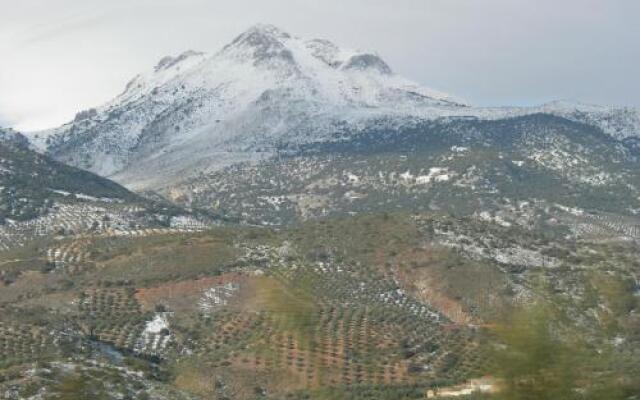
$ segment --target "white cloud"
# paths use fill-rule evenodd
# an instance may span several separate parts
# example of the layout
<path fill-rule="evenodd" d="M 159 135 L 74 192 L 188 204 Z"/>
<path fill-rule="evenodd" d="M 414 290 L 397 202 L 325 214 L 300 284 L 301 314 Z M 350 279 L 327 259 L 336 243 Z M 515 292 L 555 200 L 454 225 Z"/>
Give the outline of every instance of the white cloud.
<path fill-rule="evenodd" d="M 640 60 L 640 30 L 635 27 L 640 10 L 640 2 L 632 0 L 404 0 L 236 0 L 229 2 L 206 0 L 1 0 L 0 20 L 0 114 L 20 129 L 37 129 L 58 125 L 70 119 L 79 110 L 100 104 L 120 92 L 132 76 L 151 67 L 160 57 L 190 49 L 215 51 L 256 21 L 272 23 L 301 36 L 330 38 L 340 45 L 377 50 L 395 70 L 426 85 L 456 94 L 478 104 L 534 103 L 557 98 L 577 98 L 591 102 L 640 105 L 640 83 L 635 68 Z"/>

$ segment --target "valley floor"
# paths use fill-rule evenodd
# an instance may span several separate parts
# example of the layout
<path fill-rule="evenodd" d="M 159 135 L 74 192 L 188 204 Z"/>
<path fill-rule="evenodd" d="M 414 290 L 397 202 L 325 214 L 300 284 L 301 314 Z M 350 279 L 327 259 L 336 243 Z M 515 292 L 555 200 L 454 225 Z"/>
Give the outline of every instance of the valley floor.
<path fill-rule="evenodd" d="M 279 229 L 232 225 L 196 230 L 145 229 L 139 234 L 114 234 L 109 230 L 38 237 L 2 252 L 0 264 L 0 397 L 10 399 L 260 399 L 344 399 L 497 398 L 519 391 L 538 393 L 584 393 L 590 399 L 617 384 L 611 399 L 630 399 L 640 390 L 633 378 L 640 369 L 640 327 L 638 285 L 640 258 L 635 242 L 617 239 L 575 239 L 475 218 L 458 218 L 435 214 L 373 214 L 347 218 L 310 221 Z M 561 373 L 560 369 L 573 369 L 575 376 Z M 544 350 L 532 355 L 531 348 Z"/>

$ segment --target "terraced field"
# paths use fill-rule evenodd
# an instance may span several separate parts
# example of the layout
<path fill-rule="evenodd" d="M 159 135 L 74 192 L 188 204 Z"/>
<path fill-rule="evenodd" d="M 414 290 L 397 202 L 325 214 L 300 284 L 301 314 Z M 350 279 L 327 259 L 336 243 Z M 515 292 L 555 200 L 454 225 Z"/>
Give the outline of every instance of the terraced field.
<path fill-rule="evenodd" d="M 3 267 L 11 277 L 0 292 L 0 351 L 2 355 L 0 390 L 8 398 L 27 398 L 39 384 L 43 399 L 73 398 L 110 385 L 135 398 L 218 398 L 241 399 L 268 398 L 360 398 L 368 393 L 375 398 L 420 398 L 461 394 L 471 398 L 490 398 L 502 379 L 496 345 L 510 338 L 494 339 L 511 311 L 526 303 L 561 304 L 562 318 L 554 319 L 554 327 L 568 337 L 580 337 L 593 349 L 626 355 L 625 370 L 607 371 L 628 386 L 632 371 L 639 371 L 638 356 L 637 279 L 640 263 L 634 242 L 621 238 L 565 240 L 566 230 L 546 233 L 502 224 L 499 220 L 478 216 L 461 218 L 431 214 L 411 215 L 382 215 L 310 222 L 279 230 L 257 227 L 228 226 L 194 233 L 191 228 L 140 228 L 137 234 L 114 234 L 108 230 L 48 239 L 5 252 L 6 257 L 28 259 Z M 79 383 L 84 379 L 96 383 L 93 389 Z"/>

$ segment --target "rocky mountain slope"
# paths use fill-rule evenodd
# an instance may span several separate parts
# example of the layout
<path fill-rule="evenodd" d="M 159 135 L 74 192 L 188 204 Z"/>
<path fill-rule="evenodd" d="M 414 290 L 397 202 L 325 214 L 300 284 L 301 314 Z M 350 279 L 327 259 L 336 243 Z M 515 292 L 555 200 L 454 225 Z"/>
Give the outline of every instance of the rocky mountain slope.
<path fill-rule="evenodd" d="M 578 210 L 584 214 L 588 212 L 613 213 L 632 220 L 640 215 L 640 175 L 638 171 L 638 154 L 596 128 L 550 115 L 535 115 L 492 121 L 461 120 L 425 122 L 399 135 L 393 132 L 373 131 L 339 141 L 304 146 L 291 152 L 282 149 L 278 158 L 255 163 L 242 163 L 208 174 L 203 174 L 173 188 L 168 194 L 173 201 L 189 206 L 212 208 L 222 213 L 264 224 L 285 224 L 296 220 L 399 210 L 411 212 L 428 210 L 459 215 L 498 214 L 508 224 L 529 225 L 559 217 L 553 210 Z M 576 216 L 566 213 L 570 220 L 562 219 L 570 225 Z"/>
<path fill-rule="evenodd" d="M 19 133 L 8 130 L 0 130 L 0 219 L 25 220 L 46 213 L 47 208 L 57 201 L 89 201 L 115 203 L 142 201 L 140 197 L 116 183 L 84 170 L 68 166 L 54 160 L 47 156 L 35 152 L 28 147 L 28 140 Z"/>
<path fill-rule="evenodd" d="M 30 135 L 37 145 L 58 160 L 110 177 L 132 189 L 169 189 L 185 180 L 241 162 L 253 162 L 272 158 L 283 145 L 290 148 L 307 144 L 329 142 L 370 132 L 395 132 L 399 134 L 433 120 L 454 119 L 495 120 L 544 113 L 595 126 L 630 147 L 636 146 L 640 123 L 639 111 L 561 102 L 530 108 L 483 108 L 471 107 L 451 96 L 421 86 L 394 73 L 387 63 L 374 53 L 345 50 L 326 40 L 303 40 L 269 25 L 259 25 L 251 28 L 215 54 L 209 55 L 193 51 L 162 59 L 153 70 L 134 78 L 121 95 L 101 107 L 79 113 L 73 121 L 57 129 Z"/>
<path fill-rule="evenodd" d="M 69 236 L 82 237 L 88 235 L 127 236 L 144 236 L 154 234 L 198 231 L 213 223 L 215 218 L 208 214 L 188 212 L 161 199 L 147 199 L 108 179 L 87 171 L 63 164 L 31 149 L 28 141 L 22 134 L 6 129 L 0 129 L 0 253 L 42 241 Z M 77 263 L 83 256 L 66 250 L 58 249 L 50 252 L 47 256 L 53 264 Z M 0 269 L 0 276 L 6 273 Z"/>
<path fill-rule="evenodd" d="M 189 51 L 174 58 L 163 58 L 151 73 L 135 77 L 119 97 L 102 107 L 79 114 L 75 121 L 56 130 L 49 137 L 48 150 L 55 158 L 138 187 L 152 187 L 168 183 L 166 179 L 181 176 L 185 170 L 201 170 L 224 165 L 235 161 L 261 158 L 270 153 L 278 142 L 307 142 L 326 139 L 337 130 L 344 130 L 393 110 L 410 116 L 415 109 L 434 106 L 462 107 L 447 96 L 423 88 L 392 73 L 384 61 L 374 54 L 345 51 L 326 41 L 317 40 L 303 41 L 273 27 L 260 25 L 250 29 L 213 56 Z"/>

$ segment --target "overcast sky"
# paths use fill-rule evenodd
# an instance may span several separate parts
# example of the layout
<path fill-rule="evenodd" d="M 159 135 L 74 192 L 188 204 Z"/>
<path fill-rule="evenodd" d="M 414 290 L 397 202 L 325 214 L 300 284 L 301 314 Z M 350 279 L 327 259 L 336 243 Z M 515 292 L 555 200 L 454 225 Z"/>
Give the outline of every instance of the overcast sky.
<path fill-rule="evenodd" d="M 149 69 L 163 56 L 191 49 L 214 52 L 248 27 L 259 22 L 272 23 L 295 35 L 327 38 L 342 46 L 377 51 L 395 71 L 427 86 L 448 92 L 477 105 L 530 105 L 556 99 L 572 99 L 595 103 L 640 106 L 640 0 L 231 0 L 0 0 L 0 124 L 26 130 L 40 129 L 59 125 L 71 119 L 77 111 L 101 104 L 121 92 L 128 81 L 137 73 Z"/>

